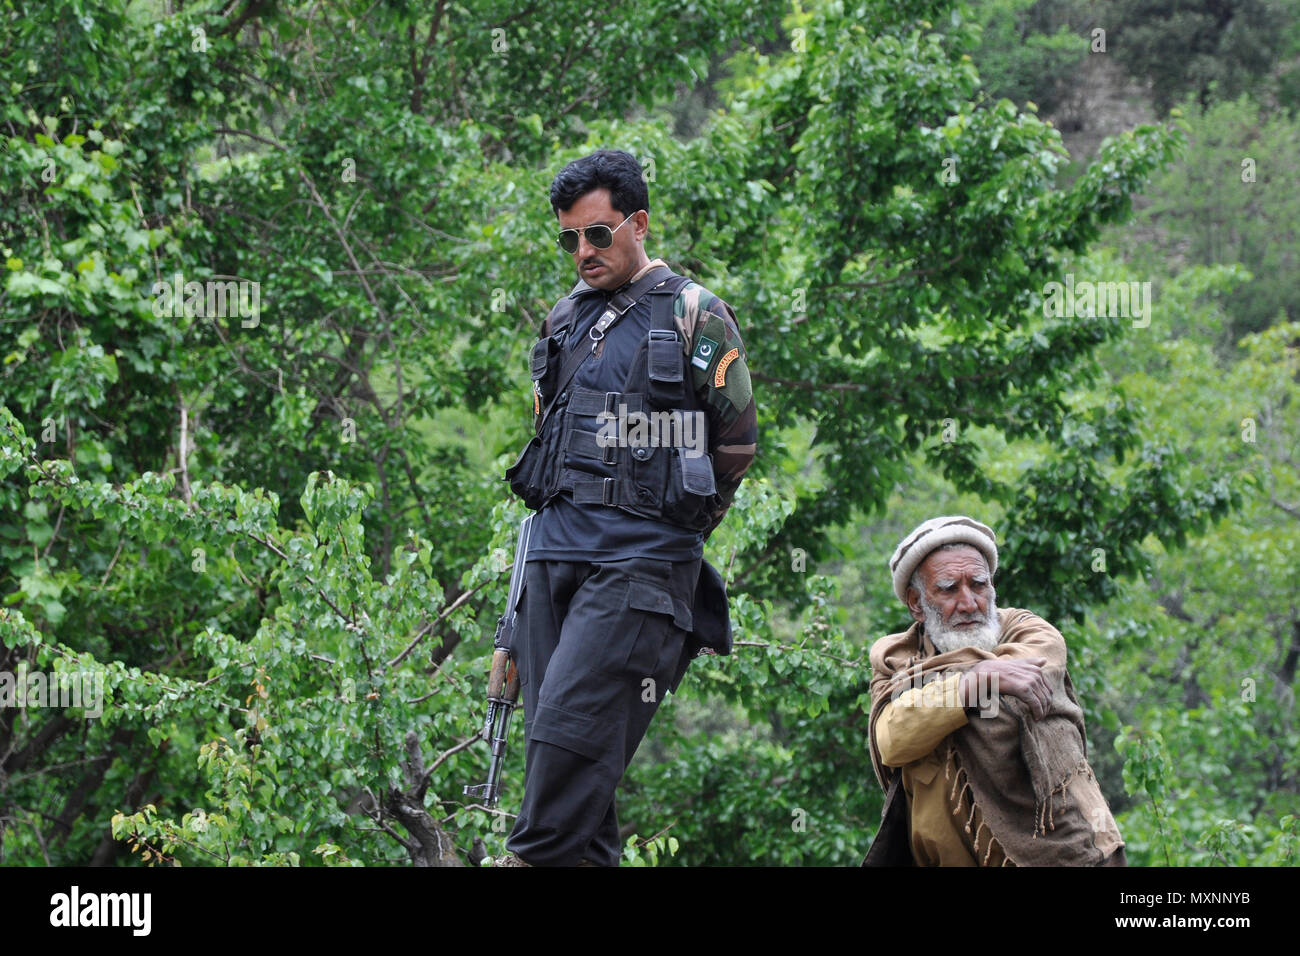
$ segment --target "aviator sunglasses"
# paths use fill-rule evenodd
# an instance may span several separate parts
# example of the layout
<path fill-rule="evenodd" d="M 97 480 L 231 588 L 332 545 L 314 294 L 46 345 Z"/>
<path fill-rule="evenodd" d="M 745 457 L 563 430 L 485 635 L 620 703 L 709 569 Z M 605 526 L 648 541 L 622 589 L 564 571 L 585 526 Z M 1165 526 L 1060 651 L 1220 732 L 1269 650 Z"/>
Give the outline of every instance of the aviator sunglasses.
<path fill-rule="evenodd" d="M 572 228 L 560 230 L 557 236 L 557 243 L 562 250 L 570 255 L 577 252 L 579 245 L 579 232 L 584 233 L 588 242 L 596 249 L 607 249 L 612 245 L 613 233 L 619 229 L 634 216 L 635 212 L 613 229 L 603 224 L 598 224 L 584 227 L 580 230 Z"/>

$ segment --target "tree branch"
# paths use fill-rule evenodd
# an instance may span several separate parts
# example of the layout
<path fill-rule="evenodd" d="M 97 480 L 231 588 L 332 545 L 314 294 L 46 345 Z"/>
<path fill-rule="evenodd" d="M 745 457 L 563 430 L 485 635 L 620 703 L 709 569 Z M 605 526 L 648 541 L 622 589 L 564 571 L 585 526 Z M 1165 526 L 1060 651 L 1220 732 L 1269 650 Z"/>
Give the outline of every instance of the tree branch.
<path fill-rule="evenodd" d="M 395 657 L 387 663 L 386 667 L 390 669 L 398 664 L 407 657 L 422 640 L 442 621 L 458 608 L 462 606 L 467 600 L 488 582 L 486 580 L 468 591 L 464 592 L 442 611 L 438 616 L 421 627 L 408 645 Z"/>

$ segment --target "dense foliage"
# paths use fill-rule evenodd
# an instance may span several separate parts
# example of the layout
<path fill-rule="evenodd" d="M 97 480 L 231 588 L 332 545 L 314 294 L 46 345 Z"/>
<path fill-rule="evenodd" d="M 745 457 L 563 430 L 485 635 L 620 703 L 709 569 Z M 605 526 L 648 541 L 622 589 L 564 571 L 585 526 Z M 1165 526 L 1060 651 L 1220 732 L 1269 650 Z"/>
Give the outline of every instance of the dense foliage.
<path fill-rule="evenodd" d="M 1229 100 L 1245 93 L 1263 94 L 1260 98 L 1277 98 L 1294 110 L 1300 103 L 1300 75 L 1295 58 L 1300 51 L 1300 23 L 1294 5 L 1284 0 L 1118 0 L 1102 19 L 1111 20 L 1115 53 L 1129 73 L 1150 86 L 1152 102 L 1163 113 L 1191 93 L 1202 108 L 1217 100 Z"/>
<path fill-rule="evenodd" d="M 708 553 L 731 579 L 735 654 L 697 662 L 644 743 L 621 796 L 631 863 L 856 863 L 875 832 L 880 802 L 865 743 L 866 647 L 905 623 L 882 571 L 897 536 L 921 518 L 962 508 L 993 521 L 1004 540 L 998 600 L 1051 617 L 1070 639 L 1106 791 L 1125 805 L 1138 862 L 1222 860 L 1293 854 L 1296 777 L 1294 555 L 1295 327 L 1277 324 L 1224 355 L 1226 318 L 1213 299 L 1249 281 L 1242 271 L 1166 268 L 1156 254 L 1127 266 L 1099 247 L 1149 179 L 1174 166 L 1188 138 L 1178 126 L 1144 126 L 1113 139 L 1067 184 L 1061 134 L 1030 107 L 984 96 L 973 55 L 996 44 L 988 13 L 941 0 L 841 4 L 641 3 L 613 18 L 598 4 L 433 3 L 191 3 L 166 16 L 157 4 L 54 1 L 36 8 L 0 1 L 0 260 L 0 670 L 86 675 L 104 686 L 104 707 L 0 709 L 0 860 L 7 863 L 450 864 L 500 851 L 523 772 L 514 747 L 500 814 L 464 803 L 460 790 L 484 771 L 482 677 L 521 509 L 499 478 L 530 424 L 526 355 L 543 315 L 573 277 L 553 248 L 546 186 L 561 163 L 602 145 L 641 156 L 651 190 L 651 249 L 722 295 L 739 313 L 759 400 L 760 458 Z M 1061 314 L 1046 306 L 1049 282 L 1118 280 L 1124 269 L 1157 285 L 1158 311 Z M 688 139 L 675 138 L 664 101 L 725 65 L 721 107 Z M 1250 791 L 1185 784 L 1241 771 Z M 1241 740 L 1277 740 L 1257 761 L 1234 757 Z M 1271 644 L 1250 651 L 1249 627 L 1263 618 Z M 1213 418 L 1189 425 L 1184 398 Z M 1254 419 L 1250 447 L 1228 440 Z"/>

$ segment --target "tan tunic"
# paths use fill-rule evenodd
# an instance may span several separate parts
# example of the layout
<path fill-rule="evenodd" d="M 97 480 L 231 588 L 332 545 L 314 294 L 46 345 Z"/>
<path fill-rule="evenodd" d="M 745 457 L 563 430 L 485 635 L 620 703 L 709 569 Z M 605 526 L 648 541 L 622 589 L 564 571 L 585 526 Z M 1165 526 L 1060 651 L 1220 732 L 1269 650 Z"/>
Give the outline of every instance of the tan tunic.
<path fill-rule="evenodd" d="M 954 795 L 952 781 L 946 781 L 939 746 L 948 735 L 968 723 L 967 712 L 956 699 L 962 673 L 956 673 L 943 680 L 906 691 L 884 709 L 875 730 L 883 764 L 902 768 L 902 785 L 907 798 L 911 828 L 911 847 L 918 866 L 980 866 L 975 854 L 974 836 L 983 820 L 965 788 Z M 1006 857 L 995 840 L 980 856 L 988 855 L 984 865 L 1002 866 Z"/>

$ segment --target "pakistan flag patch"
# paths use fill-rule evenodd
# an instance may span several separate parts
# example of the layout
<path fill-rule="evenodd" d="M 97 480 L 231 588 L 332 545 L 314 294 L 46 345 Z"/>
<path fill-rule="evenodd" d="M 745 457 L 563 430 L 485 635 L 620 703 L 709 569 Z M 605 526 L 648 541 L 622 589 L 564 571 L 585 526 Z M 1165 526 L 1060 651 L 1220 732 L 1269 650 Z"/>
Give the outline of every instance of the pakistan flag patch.
<path fill-rule="evenodd" d="M 701 369 L 706 369 L 715 357 L 719 343 L 705 336 L 701 336 L 692 356 L 691 364 Z"/>

